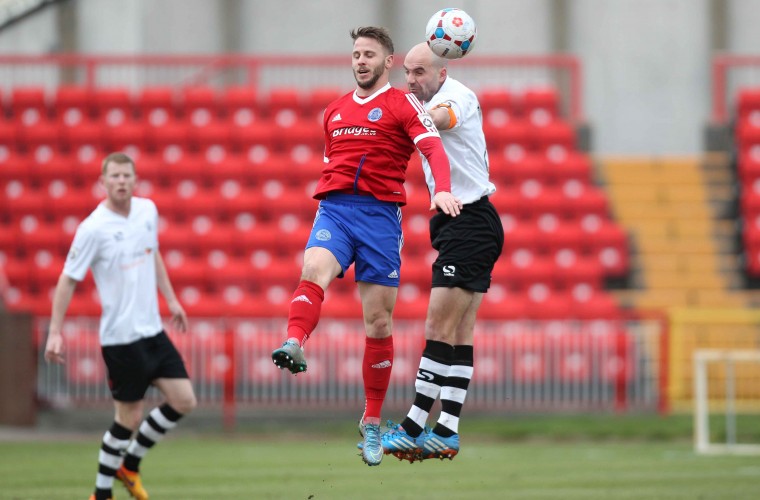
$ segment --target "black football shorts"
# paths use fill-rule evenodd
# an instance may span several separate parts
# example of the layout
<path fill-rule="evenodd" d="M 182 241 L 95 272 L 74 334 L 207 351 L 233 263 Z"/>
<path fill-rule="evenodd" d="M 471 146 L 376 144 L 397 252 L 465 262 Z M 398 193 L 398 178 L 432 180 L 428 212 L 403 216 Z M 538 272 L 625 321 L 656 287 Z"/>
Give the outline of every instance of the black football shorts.
<path fill-rule="evenodd" d="M 430 219 L 430 233 L 432 245 L 439 253 L 437 258 L 433 264 L 432 287 L 457 287 L 476 292 L 485 293 L 490 286 L 493 268 L 502 251 L 504 242 L 504 232 L 500 217 L 496 209 L 486 196 L 477 201 L 466 205 L 457 217 L 451 217 L 440 211 Z"/>
<path fill-rule="evenodd" d="M 162 378 L 189 378 L 182 357 L 163 330 L 155 336 L 144 338 L 130 344 L 107 346 L 100 348 L 108 371 L 108 383 L 114 399 L 118 401 L 130 402 L 142 400 L 148 388 L 155 379 Z"/>

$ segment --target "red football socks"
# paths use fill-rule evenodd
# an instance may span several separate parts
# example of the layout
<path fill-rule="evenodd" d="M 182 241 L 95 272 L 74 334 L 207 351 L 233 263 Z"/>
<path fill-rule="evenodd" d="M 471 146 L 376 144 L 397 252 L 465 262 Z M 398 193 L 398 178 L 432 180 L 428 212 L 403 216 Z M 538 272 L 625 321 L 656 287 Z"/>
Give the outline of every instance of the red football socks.
<path fill-rule="evenodd" d="M 394 352 L 392 336 L 380 339 L 366 337 L 362 371 L 364 384 L 366 402 L 364 419 L 375 419 L 379 422 L 382 407 L 390 381 Z"/>
<path fill-rule="evenodd" d="M 298 339 L 302 347 L 317 325 L 320 317 L 321 306 L 324 300 L 324 291 L 318 284 L 303 279 L 299 284 L 294 293 L 289 308 L 287 333 L 289 338 L 293 338 Z"/>

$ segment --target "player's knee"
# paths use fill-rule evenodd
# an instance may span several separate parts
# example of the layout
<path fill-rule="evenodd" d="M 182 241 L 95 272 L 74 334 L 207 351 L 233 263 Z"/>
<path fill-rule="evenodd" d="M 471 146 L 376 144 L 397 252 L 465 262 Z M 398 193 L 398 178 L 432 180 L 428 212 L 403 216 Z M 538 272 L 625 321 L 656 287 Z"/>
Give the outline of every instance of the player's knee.
<path fill-rule="evenodd" d="M 391 335 L 391 322 L 390 317 L 383 315 L 379 315 L 367 319 L 366 323 L 367 325 L 367 336 L 373 338 L 384 338 Z"/>
<path fill-rule="evenodd" d="M 434 319 L 428 318 L 425 324 L 425 339 L 435 341 L 447 343 L 454 345 L 455 335 L 451 328 L 449 328 L 440 322 Z"/>
<path fill-rule="evenodd" d="M 118 411 L 116 420 L 119 424 L 133 431 L 137 429 L 142 421 L 144 417 L 141 409 L 131 409 L 129 410 Z"/>
<path fill-rule="evenodd" d="M 184 415 L 189 413 L 193 411 L 197 406 L 197 400 L 193 392 L 182 395 L 183 396 L 174 399 L 170 404 L 176 411 Z"/>

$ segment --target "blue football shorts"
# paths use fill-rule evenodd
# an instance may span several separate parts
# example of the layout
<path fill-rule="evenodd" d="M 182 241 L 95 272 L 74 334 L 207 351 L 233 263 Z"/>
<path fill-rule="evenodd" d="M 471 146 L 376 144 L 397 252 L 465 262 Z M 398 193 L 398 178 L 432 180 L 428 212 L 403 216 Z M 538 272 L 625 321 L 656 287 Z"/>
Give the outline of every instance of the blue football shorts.
<path fill-rule="evenodd" d="M 371 196 L 329 193 L 326 199 L 321 199 L 306 248 L 319 247 L 329 250 L 336 258 L 342 269 L 340 279 L 351 264 L 355 264 L 356 280 L 371 283 L 395 287 L 399 287 L 399 277 L 401 264 L 400 253 L 403 243 L 401 224 L 401 210 L 397 203 L 381 201 Z"/>

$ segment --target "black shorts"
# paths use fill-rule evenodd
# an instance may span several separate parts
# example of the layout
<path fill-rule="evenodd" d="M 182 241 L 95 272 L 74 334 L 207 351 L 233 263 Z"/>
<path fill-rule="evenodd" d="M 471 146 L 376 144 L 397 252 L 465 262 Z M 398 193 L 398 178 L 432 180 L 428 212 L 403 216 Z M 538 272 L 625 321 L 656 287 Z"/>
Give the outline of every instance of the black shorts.
<path fill-rule="evenodd" d="M 453 218 L 441 212 L 433 216 L 430 221 L 430 233 L 432 245 L 439 253 L 433 265 L 432 287 L 456 287 L 475 292 L 485 293 L 490 286 L 493 268 L 502 251 L 504 240 L 504 232 L 499 214 L 487 196 L 477 201 L 466 205 L 458 216 Z"/>
<path fill-rule="evenodd" d="M 152 337 L 144 338 L 130 344 L 107 346 L 100 348 L 108 371 L 108 383 L 114 399 L 118 401 L 130 402 L 142 400 L 148 388 L 155 379 L 162 378 L 189 378 L 182 357 L 164 331 Z"/>

